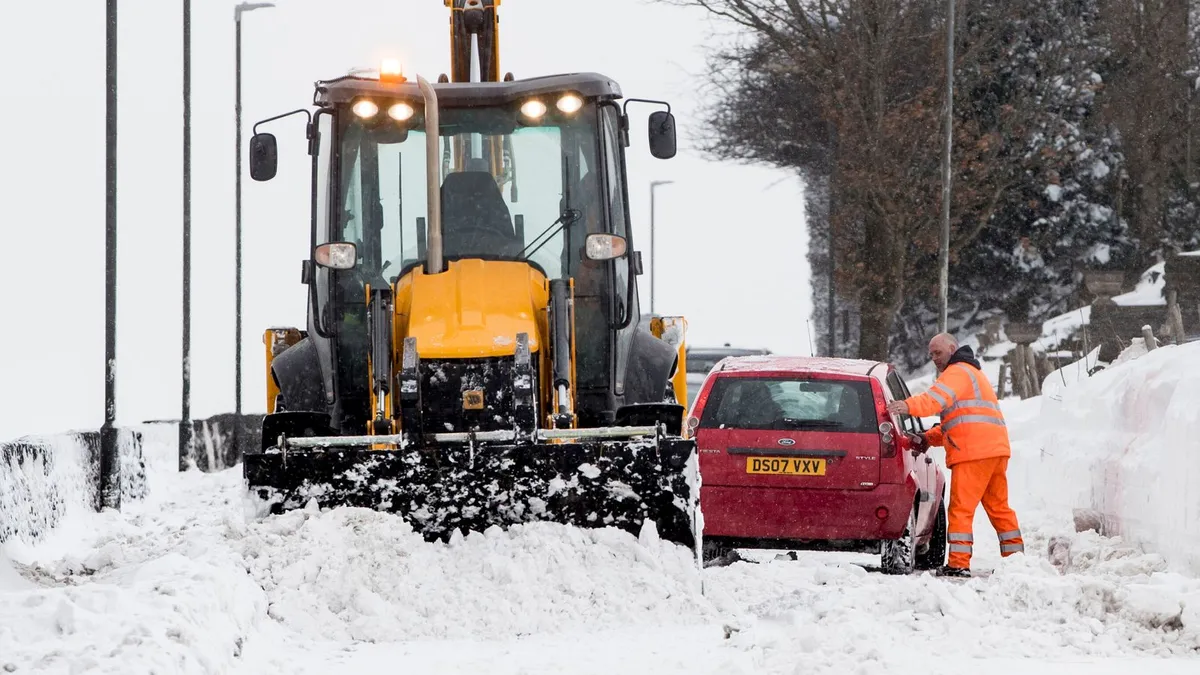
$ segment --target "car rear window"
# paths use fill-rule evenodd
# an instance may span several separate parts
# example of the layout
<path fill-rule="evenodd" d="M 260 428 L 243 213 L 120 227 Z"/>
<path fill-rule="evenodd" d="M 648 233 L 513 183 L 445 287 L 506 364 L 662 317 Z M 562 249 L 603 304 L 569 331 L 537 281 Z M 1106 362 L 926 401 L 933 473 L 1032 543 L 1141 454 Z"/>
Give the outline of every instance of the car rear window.
<path fill-rule="evenodd" d="M 765 430 L 817 430 L 876 433 L 878 423 L 870 382 L 862 380 L 807 379 L 802 377 L 775 378 L 721 377 L 714 382 L 699 424 L 700 428 L 735 428 Z"/>

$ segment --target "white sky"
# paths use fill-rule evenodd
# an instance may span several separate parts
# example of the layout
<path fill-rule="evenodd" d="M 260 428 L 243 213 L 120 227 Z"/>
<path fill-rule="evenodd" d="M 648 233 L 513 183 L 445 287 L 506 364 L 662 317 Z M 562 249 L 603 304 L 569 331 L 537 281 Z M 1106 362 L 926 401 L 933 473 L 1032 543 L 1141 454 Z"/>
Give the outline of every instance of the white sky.
<path fill-rule="evenodd" d="M 801 181 L 782 171 L 703 160 L 691 141 L 701 122 L 694 115 L 710 24 L 704 13 L 637 0 L 573 1 L 509 0 L 501 6 L 501 68 L 519 77 L 593 70 L 617 79 L 626 96 L 671 100 L 681 135 L 678 157 L 666 162 L 649 157 L 644 138 L 647 106 L 631 106 L 633 137 L 629 162 L 634 241 L 649 266 L 649 181 L 676 181 L 658 189 L 656 310 L 688 317 L 690 343 L 767 347 L 779 353 L 808 353 L 809 292 Z M 0 438 L 99 426 L 103 420 L 104 300 L 104 3 L 99 0 L 7 3 L 0 29 L 0 54 L 5 86 L 0 92 L 6 162 L 0 165 L 6 254 L 0 276 Z M 182 157 L 182 1 L 123 0 L 119 18 L 119 254 L 117 416 L 120 424 L 180 416 Z M 197 418 L 233 409 L 234 391 L 234 1 L 192 1 L 192 412 Z M 244 141 L 256 120 L 312 104 L 312 83 L 399 55 L 410 77 L 419 72 L 432 79 L 449 68 L 447 11 L 439 0 L 277 0 L 278 6 L 244 16 L 243 75 Z M 308 187 L 302 123 L 296 118 L 273 124 L 284 164 L 274 182 L 262 184 L 243 178 L 244 276 L 244 409 L 265 410 L 261 329 L 271 325 L 305 325 L 305 298 L 298 274 L 308 241 Z M 640 278 L 643 307 L 648 308 L 649 275 Z"/>

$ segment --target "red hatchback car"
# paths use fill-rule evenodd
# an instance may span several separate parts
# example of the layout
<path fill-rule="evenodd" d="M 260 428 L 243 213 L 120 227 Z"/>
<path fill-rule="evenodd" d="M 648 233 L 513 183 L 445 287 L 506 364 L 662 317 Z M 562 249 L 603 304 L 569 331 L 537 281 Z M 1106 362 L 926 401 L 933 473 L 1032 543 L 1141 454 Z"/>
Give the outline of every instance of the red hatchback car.
<path fill-rule="evenodd" d="M 909 397 L 908 389 L 890 364 L 865 360 L 768 356 L 727 357 L 714 367 L 696 395 L 687 423 L 700 451 L 704 552 L 707 561 L 736 548 L 768 548 L 800 550 L 835 550 L 879 553 L 884 573 L 902 574 L 943 565 L 946 548 L 945 476 L 930 456 L 917 452 L 915 434 L 925 430 L 918 418 L 891 415 L 886 409 L 888 401 Z"/>

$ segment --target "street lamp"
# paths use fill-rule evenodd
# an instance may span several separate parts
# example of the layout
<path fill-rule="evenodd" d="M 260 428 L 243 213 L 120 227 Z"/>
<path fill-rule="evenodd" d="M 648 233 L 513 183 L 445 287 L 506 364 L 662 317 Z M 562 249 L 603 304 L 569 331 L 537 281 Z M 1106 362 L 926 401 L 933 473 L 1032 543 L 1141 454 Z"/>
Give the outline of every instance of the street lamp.
<path fill-rule="evenodd" d="M 106 165 L 105 240 L 105 409 L 100 438 L 101 446 L 97 510 L 107 507 L 119 507 L 119 490 L 113 475 L 117 468 L 117 433 L 115 425 L 116 348 L 117 244 L 117 50 L 118 0 L 108 0 L 106 7 Z"/>
<path fill-rule="evenodd" d="M 665 185 L 673 183 L 673 181 L 650 181 L 651 208 L 650 229 L 650 313 L 654 315 L 655 279 L 655 254 L 656 250 L 655 241 L 655 188 L 661 185 Z"/>
<path fill-rule="evenodd" d="M 235 174 L 235 297 L 235 414 L 238 418 L 234 425 L 234 447 L 240 451 L 240 416 L 242 412 L 242 232 L 241 205 L 242 151 L 241 61 L 242 48 L 242 14 L 257 9 L 275 7 L 274 3 L 261 2 L 257 3 L 244 2 L 234 7 L 235 27 L 235 155 L 236 159 Z"/>
<path fill-rule="evenodd" d="M 190 349 L 191 321 L 191 87 L 191 0 L 183 0 L 182 16 L 183 20 L 183 71 L 182 75 L 183 111 L 183 129 L 182 252 L 182 301 L 181 408 L 178 467 L 181 472 L 187 469 L 187 460 L 192 455 L 193 431 L 191 418 Z"/>

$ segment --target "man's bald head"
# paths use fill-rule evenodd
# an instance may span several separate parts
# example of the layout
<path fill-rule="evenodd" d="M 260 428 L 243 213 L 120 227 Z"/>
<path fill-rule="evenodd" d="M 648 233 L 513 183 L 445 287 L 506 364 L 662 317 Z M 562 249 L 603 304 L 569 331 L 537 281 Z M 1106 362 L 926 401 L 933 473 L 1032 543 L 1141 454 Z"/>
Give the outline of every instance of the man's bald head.
<path fill-rule="evenodd" d="M 930 340 L 929 347 L 929 355 L 939 372 L 943 371 L 947 366 L 950 358 L 959 347 L 958 343 L 955 337 L 948 333 L 939 333 Z"/>

